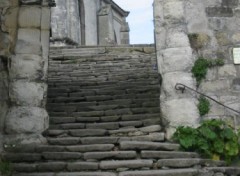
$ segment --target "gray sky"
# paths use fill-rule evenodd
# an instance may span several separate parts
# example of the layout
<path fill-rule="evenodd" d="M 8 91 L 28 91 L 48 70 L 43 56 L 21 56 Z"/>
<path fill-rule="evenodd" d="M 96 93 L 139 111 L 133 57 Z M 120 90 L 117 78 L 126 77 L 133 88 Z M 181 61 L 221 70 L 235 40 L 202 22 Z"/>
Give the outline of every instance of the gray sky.
<path fill-rule="evenodd" d="M 127 20 L 130 26 L 130 43 L 133 44 L 149 44 L 154 43 L 153 30 L 154 30 L 153 25 L 153 10 L 152 3 L 153 5 L 153 0 L 114 0 L 117 4 L 125 10 L 130 11 L 130 15 L 128 16 Z"/>

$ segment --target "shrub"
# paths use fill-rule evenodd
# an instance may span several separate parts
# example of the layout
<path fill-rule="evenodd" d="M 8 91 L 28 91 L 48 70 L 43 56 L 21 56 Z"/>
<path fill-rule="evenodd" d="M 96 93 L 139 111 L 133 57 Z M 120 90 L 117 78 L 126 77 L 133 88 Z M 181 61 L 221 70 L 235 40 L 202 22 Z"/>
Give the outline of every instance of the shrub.
<path fill-rule="evenodd" d="M 234 129 L 221 120 L 207 120 L 202 123 L 198 128 L 184 127 L 182 126 L 177 129 L 173 136 L 174 140 L 180 143 L 180 145 L 183 150 L 197 152 L 201 154 L 202 156 L 211 158 L 217 160 L 221 159 L 227 161 L 228 164 L 235 159 L 239 154 L 240 145 L 239 142 L 239 134 L 234 131 Z"/>

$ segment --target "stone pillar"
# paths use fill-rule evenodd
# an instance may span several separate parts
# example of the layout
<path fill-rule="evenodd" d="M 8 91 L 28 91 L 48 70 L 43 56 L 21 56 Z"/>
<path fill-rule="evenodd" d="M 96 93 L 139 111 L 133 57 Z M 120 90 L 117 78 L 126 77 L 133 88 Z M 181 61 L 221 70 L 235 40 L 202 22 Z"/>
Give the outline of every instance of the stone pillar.
<path fill-rule="evenodd" d="M 20 5 L 18 8 L 18 14 L 16 20 L 18 25 L 16 43 L 14 51 L 14 55 L 11 56 L 9 64 L 9 94 L 11 105 L 8 111 L 5 122 L 5 132 L 8 136 L 5 138 L 8 140 L 16 143 L 21 142 L 25 143 L 36 142 L 43 142 L 41 133 L 48 128 L 48 115 L 45 109 L 47 88 L 47 76 L 49 41 L 50 19 L 50 6 L 53 2 L 49 0 L 20 0 Z"/>
<path fill-rule="evenodd" d="M 193 88 L 196 88 L 196 84 L 195 80 L 192 76 L 191 71 L 194 61 L 187 33 L 187 29 L 185 21 L 186 14 L 185 13 L 185 5 L 186 1 L 182 0 L 154 0 L 154 12 L 155 30 L 156 46 L 158 63 L 159 71 L 162 76 L 163 80 L 161 88 L 161 94 L 160 98 L 161 102 L 161 109 L 163 117 L 163 121 L 166 126 L 166 132 L 167 138 L 170 138 L 174 131 L 176 127 L 180 125 L 197 126 L 199 122 L 199 115 L 197 107 L 197 98 L 189 92 L 187 91 L 183 94 L 180 92 L 175 90 L 176 83 L 182 83 L 187 85 Z"/>
<path fill-rule="evenodd" d="M 98 25 L 99 41 L 99 45 L 110 45 L 115 44 L 114 32 L 113 21 L 113 17 L 111 5 L 105 5 L 107 6 L 103 6 L 98 14 Z"/>
<path fill-rule="evenodd" d="M 120 30 L 121 36 L 121 44 L 122 44 L 125 45 L 123 44 L 128 45 L 130 43 L 130 39 L 129 34 L 130 30 L 129 25 L 126 21 L 122 26 Z"/>

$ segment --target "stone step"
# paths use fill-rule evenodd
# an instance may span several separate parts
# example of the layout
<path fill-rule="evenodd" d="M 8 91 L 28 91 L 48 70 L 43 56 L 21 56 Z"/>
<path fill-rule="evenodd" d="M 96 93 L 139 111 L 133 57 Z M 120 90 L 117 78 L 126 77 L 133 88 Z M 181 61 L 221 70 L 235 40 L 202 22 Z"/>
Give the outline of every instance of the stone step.
<path fill-rule="evenodd" d="M 100 171 L 96 172 L 61 172 L 57 173 L 53 172 L 35 173 L 18 173 L 12 175 L 14 176 L 117 176 L 117 174 L 112 172 L 103 172 Z"/>
<path fill-rule="evenodd" d="M 137 158 L 137 153 L 134 151 L 113 151 L 109 152 L 90 152 L 84 153 L 84 156 L 83 156 L 85 160 L 97 160 L 114 159 L 133 159 Z"/>
<path fill-rule="evenodd" d="M 127 169 L 125 168 L 130 169 L 140 169 L 144 167 L 145 168 L 152 168 L 153 166 L 153 161 L 151 160 L 142 160 L 138 159 L 140 160 L 117 160 L 105 161 L 101 161 L 99 167 L 100 169 L 105 170 L 109 170 L 122 168 Z"/>
<path fill-rule="evenodd" d="M 166 143 L 153 142 L 137 141 L 122 141 L 124 142 L 120 142 L 120 146 L 119 146 L 121 150 L 152 150 L 160 150 L 175 151 L 179 150 L 180 147 L 179 144 Z"/>
<path fill-rule="evenodd" d="M 227 164 L 223 161 L 216 161 L 208 159 L 190 158 L 185 158 L 177 159 L 179 158 L 176 158 L 172 159 L 164 159 L 158 160 L 157 165 L 158 168 L 166 168 L 164 167 L 171 168 L 187 168 L 194 167 L 200 165 L 206 167 L 217 167 L 226 165 Z"/>
<path fill-rule="evenodd" d="M 199 158 L 199 155 L 197 153 L 191 152 L 186 152 L 170 151 L 141 151 L 141 158 L 146 159 L 165 159 L 182 158 Z"/>
<path fill-rule="evenodd" d="M 196 169 L 176 169 L 174 170 L 153 170 L 133 171 L 129 171 L 121 172 L 120 171 L 119 176 L 196 176 L 198 174 L 198 170 Z"/>
<path fill-rule="evenodd" d="M 31 153 L 36 154 L 46 152 L 87 152 L 106 151 L 111 151 L 114 149 L 115 145 L 111 144 L 99 144 L 93 145 L 95 144 L 89 145 L 80 145 L 82 144 L 76 145 L 69 145 L 71 146 L 65 145 L 34 145 L 28 144 L 30 145 L 20 145 L 18 146 L 5 148 L 5 151 L 11 153 L 26 153 L 30 154 Z"/>

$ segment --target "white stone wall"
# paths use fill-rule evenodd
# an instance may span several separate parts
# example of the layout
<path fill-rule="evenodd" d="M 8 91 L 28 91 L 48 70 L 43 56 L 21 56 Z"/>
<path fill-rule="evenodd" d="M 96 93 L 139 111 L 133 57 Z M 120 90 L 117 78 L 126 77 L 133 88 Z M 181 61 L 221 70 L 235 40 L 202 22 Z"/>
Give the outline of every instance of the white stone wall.
<path fill-rule="evenodd" d="M 196 96 L 193 95 L 187 92 L 184 94 L 175 90 L 175 86 L 177 82 L 183 83 L 192 87 L 196 89 L 196 83 L 190 72 L 191 68 L 193 65 L 193 57 L 187 35 L 187 29 L 185 23 L 186 18 L 185 5 L 185 1 L 177 0 L 166 1 L 162 0 L 155 0 L 154 5 L 155 29 L 157 52 L 158 63 L 159 71 L 162 76 L 163 81 L 162 84 L 160 100 L 161 102 L 161 108 L 163 117 L 163 121 L 166 127 L 166 134 L 168 138 L 171 136 L 175 128 L 179 125 L 184 125 L 197 126 L 199 119 L 199 117 L 196 105 L 197 101 Z"/>
<path fill-rule="evenodd" d="M 42 142 L 43 137 L 41 135 L 42 132 L 48 128 L 48 115 L 45 109 L 47 86 L 46 81 L 47 75 L 49 44 L 50 12 L 49 1 L 45 0 L 41 2 L 37 0 L 28 1 L 8 0 L 10 1 L 2 0 L 0 2 L 0 15 L 1 29 L 0 31 L 1 41 L 0 54 L 0 79 L 0 98 L 0 119 L 1 123 L 0 128 L 0 132 L 1 143 L 38 142 Z M 5 136 L 3 140 L 1 136 Z"/>
<path fill-rule="evenodd" d="M 227 105 L 238 110 L 240 109 L 239 88 L 239 78 L 240 74 L 239 65 L 233 65 L 232 51 L 233 47 L 239 47 L 240 43 L 239 24 L 240 24 L 239 5 L 239 0 L 205 0 L 201 1 L 195 0 L 171 0 L 167 1 L 161 0 L 154 0 L 154 7 L 155 31 L 159 72 L 163 79 L 161 97 L 161 107 L 167 130 L 168 136 L 171 136 L 171 129 L 180 125 L 187 125 L 196 126 L 202 119 L 211 118 L 227 118 L 232 120 L 232 116 L 237 115 L 220 106 L 215 103 L 211 102 L 211 110 L 209 114 L 199 119 L 198 110 L 196 106 L 198 102 L 196 94 L 186 90 L 183 95 L 180 91 L 176 91 L 174 87 L 179 82 L 206 94 Z M 215 59 L 219 58 L 224 59 L 225 66 L 209 69 L 206 79 L 197 88 L 195 78 L 192 76 L 191 69 L 196 59 L 201 56 L 208 59 Z M 208 36 L 210 39 L 206 45 L 197 51 L 191 48 L 188 35 L 194 33 L 203 34 Z"/>

